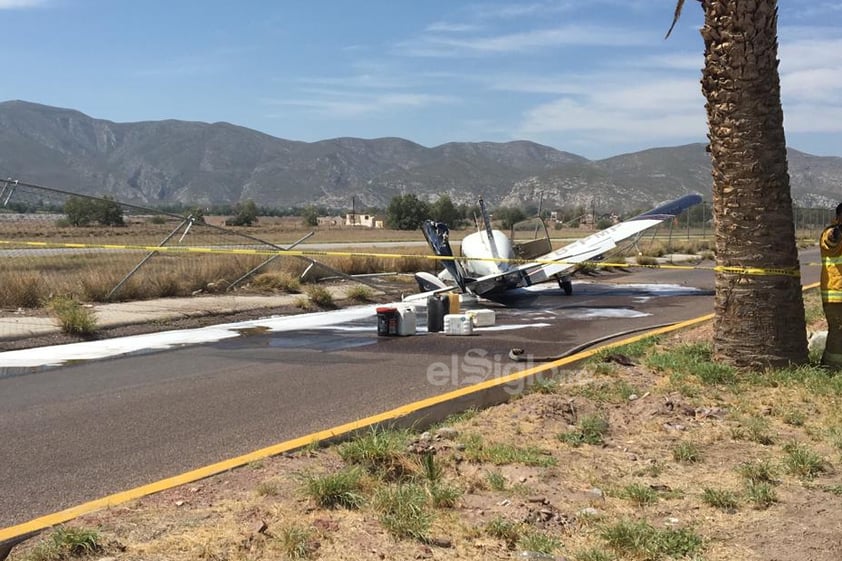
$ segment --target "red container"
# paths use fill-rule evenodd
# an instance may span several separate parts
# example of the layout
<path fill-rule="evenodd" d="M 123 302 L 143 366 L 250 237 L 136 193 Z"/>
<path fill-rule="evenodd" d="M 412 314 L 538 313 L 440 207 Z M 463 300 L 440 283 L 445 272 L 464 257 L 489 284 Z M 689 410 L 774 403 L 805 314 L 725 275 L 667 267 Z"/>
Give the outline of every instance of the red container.
<path fill-rule="evenodd" d="M 377 330 L 378 336 L 397 336 L 399 333 L 398 327 L 399 315 L 397 308 L 391 307 L 376 307 L 377 319 Z"/>

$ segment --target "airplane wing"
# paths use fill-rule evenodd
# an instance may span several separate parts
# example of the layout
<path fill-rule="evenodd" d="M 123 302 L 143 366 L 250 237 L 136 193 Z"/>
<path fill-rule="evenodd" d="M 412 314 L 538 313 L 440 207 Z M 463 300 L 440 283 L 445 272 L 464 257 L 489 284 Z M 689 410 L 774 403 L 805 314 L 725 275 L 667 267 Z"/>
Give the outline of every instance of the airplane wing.
<path fill-rule="evenodd" d="M 595 258 L 616 247 L 618 243 L 634 236 L 666 220 L 672 219 L 685 210 L 701 202 L 701 195 L 690 194 L 664 204 L 635 217 L 588 236 L 538 258 L 541 261 L 557 261 L 557 263 L 529 263 L 520 265 L 502 273 L 484 276 L 466 283 L 467 289 L 480 295 L 497 293 L 507 289 L 526 286 L 547 281 L 557 276 L 571 273 L 578 264 Z"/>

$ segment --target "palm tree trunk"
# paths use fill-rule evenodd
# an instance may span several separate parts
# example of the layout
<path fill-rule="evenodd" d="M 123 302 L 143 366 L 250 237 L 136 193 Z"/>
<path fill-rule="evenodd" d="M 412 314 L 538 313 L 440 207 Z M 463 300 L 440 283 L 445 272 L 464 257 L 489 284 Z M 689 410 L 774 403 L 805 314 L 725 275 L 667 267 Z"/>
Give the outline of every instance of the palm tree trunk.
<path fill-rule="evenodd" d="M 780 92 L 777 53 L 777 8 L 775 0 L 701 0 L 706 20 L 701 31 L 705 45 L 705 65 L 701 85 L 706 101 L 713 172 L 713 198 L 717 268 L 714 331 L 714 353 L 717 358 L 735 366 L 759 369 L 807 362 L 806 331 L 791 199 Z M 772 273 L 757 274 L 745 268 L 758 268 Z"/>

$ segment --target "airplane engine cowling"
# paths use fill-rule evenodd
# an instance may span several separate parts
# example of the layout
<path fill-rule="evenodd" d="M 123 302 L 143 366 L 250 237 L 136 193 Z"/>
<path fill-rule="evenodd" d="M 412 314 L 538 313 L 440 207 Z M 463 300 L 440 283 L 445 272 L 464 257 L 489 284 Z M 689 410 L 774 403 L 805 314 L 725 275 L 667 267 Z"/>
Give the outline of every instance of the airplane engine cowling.
<path fill-rule="evenodd" d="M 470 260 L 490 258 L 494 256 L 494 251 L 485 232 L 481 231 L 470 234 L 463 239 L 461 245 L 461 255 L 468 259 L 465 263 L 466 270 L 472 277 L 479 277 L 507 271 L 510 267 L 510 263 L 488 260 L 482 261 Z M 492 230 L 492 235 L 497 256 L 506 259 L 514 258 L 512 243 L 506 234 L 498 230 Z"/>

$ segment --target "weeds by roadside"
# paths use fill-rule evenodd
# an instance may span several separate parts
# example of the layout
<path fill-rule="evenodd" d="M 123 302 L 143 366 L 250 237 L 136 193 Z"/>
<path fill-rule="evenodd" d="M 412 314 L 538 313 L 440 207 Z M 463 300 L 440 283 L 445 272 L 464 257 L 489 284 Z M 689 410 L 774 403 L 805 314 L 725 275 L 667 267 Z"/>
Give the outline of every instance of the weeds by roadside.
<path fill-rule="evenodd" d="M 95 313 L 92 309 L 84 306 L 76 300 L 70 297 L 63 296 L 54 298 L 51 300 L 49 305 L 51 310 L 57 319 L 63 332 L 70 335 L 89 336 L 96 332 L 97 328 Z"/>
<path fill-rule="evenodd" d="M 102 547 L 101 538 L 98 531 L 88 528 L 79 527 L 59 526 L 51 532 L 47 538 L 39 542 L 24 560 L 27 561 L 60 561 L 72 557 L 80 557 L 90 555 L 101 551 Z"/>

